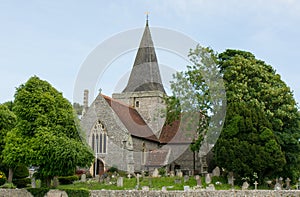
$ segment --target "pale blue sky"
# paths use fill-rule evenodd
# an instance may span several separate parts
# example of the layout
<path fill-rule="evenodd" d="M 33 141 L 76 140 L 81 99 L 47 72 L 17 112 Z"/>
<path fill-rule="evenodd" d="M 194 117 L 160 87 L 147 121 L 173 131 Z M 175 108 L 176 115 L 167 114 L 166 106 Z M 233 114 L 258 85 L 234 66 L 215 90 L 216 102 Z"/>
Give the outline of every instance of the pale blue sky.
<path fill-rule="evenodd" d="M 294 0 L 165 0 L 120 0 L 110 1 L 98 0 L 91 1 L 61 0 L 30 0 L 24 1 L 18 0 L 0 0 L 0 7 L 0 92 L 0 103 L 13 99 L 15 88 L 26 81 L 31 76 L 36 75 L 49 82 L 60 91 L 72 102 L 74 85 L 78 73 L 83 62 L 90 52 L 101 43 L 117 33 L 136 28 L 142 28 L 145 24 L 145 12 L 150 11 L 150 27 L 163 27 L 186 34 L 204 46 L 209 46 L 219 53 L 228 48 L 239 49 L 252 52 L 258 58 L 273 66 L 294 92 L 297 102 L 300 102 L 300 92 L 299 87 L 300 81 L 298 60 L 300 53 L 300 0 Z M 135 52 L 127 53 L 123 62 L 116 60 L 116 65 L 124 64 L 128 71 L 131 67 Z M 102 88 L 104 93 L 110 95 L 112 89 L 107 82 L 110 78 L 109 73 L 104 82 L 99 82 L 98 86 Z M 164 52 L 158 52 L 158 59 L 165 64 L 169 61 L 161 58 Z M 116 73 L 120 69 L 116 67 L 111 71 Z"/>

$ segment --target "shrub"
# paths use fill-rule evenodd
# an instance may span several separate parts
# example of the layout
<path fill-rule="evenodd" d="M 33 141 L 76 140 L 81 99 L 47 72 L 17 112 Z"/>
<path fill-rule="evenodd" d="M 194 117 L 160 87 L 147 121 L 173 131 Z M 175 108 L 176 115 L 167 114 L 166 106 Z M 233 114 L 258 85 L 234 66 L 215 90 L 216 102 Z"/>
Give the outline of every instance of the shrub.
<path fill-rule="evenodd" d="M 20 179 L 15 179 L 13 180 L 13 184 L 16 185 L 17 188 L 23 188 L 27 187 L 28 184 L 31 184 L 31 179 L 29 178 L 24 178 Z"/>
<path fill-rule="evenodd" d="M 28 191 L 35 197 L 44 197 L 46 193 L 49 193 L 47 192 L 51 189 L 47 188 L 28 188 L 27 191 Z"/>
<path fill-rule="evenodd" d="M 6 183 L 1 186 L 0 187 L 1 188 L 10 189 L 14 189 L 17 187 L 12 183 Z"/>
<path fill-rule="evenodd" d="M 67 194 L 68 196 L 73 197 L 88 197 L 90 196 L 90 192 L 88 190 L 84 189 L 63 189 Z"/>
<path fill-rule="evenodd" d="M 4 184 L 7 180 L 6 176 L 1 170 L 0 172 L 0 186 Z"/>
<path fill-rule="evenodd" d="M 14 170 L 14 178 L 19 179 L 25 178 L 29 176 L 29 171 L 27 167 L 28 166 L 22 165 L 18 165 Z"/>
<path fill-rule="evenodd" d="M 73 182 L 79 180 L 78 176 L 74 175 L 73 176 L 69 176 L 59 177 L 58 178 L 60 184 L 63 185 L 73 184 Z"/>

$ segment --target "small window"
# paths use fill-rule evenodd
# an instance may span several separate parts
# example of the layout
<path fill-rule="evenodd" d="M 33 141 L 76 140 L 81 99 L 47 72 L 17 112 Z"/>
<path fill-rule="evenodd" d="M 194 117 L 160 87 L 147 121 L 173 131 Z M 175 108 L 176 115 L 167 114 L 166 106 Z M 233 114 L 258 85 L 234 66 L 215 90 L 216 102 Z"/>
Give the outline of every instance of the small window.
<path fill-rule="evenodd" d="M 135 107 L 139 107 L 140 103 L 139 101 L 135 101 Z"/>

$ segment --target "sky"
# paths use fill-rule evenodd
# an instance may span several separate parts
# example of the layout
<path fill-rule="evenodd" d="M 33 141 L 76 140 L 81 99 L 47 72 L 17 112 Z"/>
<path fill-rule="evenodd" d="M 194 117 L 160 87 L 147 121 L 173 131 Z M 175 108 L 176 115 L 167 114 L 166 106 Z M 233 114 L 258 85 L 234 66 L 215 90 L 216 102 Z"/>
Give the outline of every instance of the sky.
<path fill-rule="evenodd" d="M 157 27 L 178 32 L 189 37 L 204 46 L 209 46 L 219 54 L 229 48 L 248 51 L 274 68 L 294 93 L 296 101 L 300 102 L 299 78 L 300 68 L 297 61 L 300 54 L 300 0 L 294 0 L 156 0 L 117 0 L 113 1 L 95 0 L 86 1 L 72 0 L 30 0 L 24 1 L 18 0 L 1 0 L 0 8 L 0 103 L 13 100 L 15 89 L 35 75 L 49 82 L 71 102 L 82 102 L 83 92 L 80 96 L 73 93 L 83 66 L 92 52 L 98 47 L 115 36 L 121 35 L 134 29 L 138 29 L 136 35 L 142 34 L 142 29 L 145 25 L 145 12 L 149 12 L 149 21 L 151 32 Z M 120 90 L 126 85 L 126 77 L 132 66 L 136 51 L 131 48 L 112 60 L 102 74 L 98 76 L 98 80 L 92 89 L 90 97 L 94 98 L 98 89 L 105 94 L 109 95 L 113 92 Z M 186 61 L 172 52 L 162 49 L 157 49 L 158 60 L 164 66 L 161 70 L 170 68 L 180 70 L 175 64 L 185 67 Z M 137 45 L 141 36 L 135 36 Z M 173 43 L 181 43 L 183 40 L 177 39 Z M 125 37 L 123 42 L 129 42 Z M 155 36 L 152 37 L 155 44 Z M 112 46 L 108 46 L 108 52 Z M 100 60 L 103 54 L 99 56 Z M 95 72 L 91 69 L 91 73 Z"/>

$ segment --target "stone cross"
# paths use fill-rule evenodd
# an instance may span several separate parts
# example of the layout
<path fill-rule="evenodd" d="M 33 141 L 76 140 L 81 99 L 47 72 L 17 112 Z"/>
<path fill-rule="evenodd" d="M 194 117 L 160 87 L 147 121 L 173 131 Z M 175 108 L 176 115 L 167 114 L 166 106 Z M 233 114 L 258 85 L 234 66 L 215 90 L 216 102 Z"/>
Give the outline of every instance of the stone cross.
<path fill-rule="evenodd" d="M 127 178 L 128 177 L 129 180 L 132 176 L 131 175 L 131 174 L 128 174 Z"/>
<path fill-rule="evenodd" d="M 258 182 L 256 181 L 254 182 L 255 188 L 256 191 L 257 189 Z"/>

